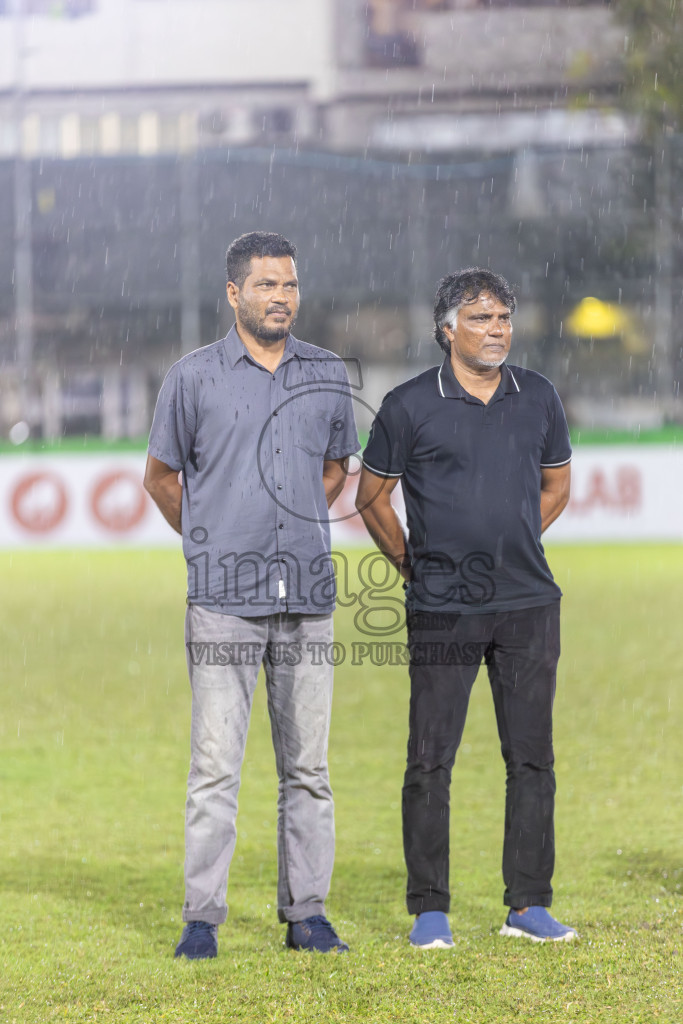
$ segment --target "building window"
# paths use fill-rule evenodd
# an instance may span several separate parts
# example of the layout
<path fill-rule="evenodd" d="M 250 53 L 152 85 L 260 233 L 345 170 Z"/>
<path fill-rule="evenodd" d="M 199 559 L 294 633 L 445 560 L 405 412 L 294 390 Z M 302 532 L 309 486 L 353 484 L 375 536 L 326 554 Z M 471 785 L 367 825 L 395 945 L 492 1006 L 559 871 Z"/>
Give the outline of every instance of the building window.
<path fill-rule="evenodd" d="M 120 128 L 121 147 L 124 152 L 131 153 L 137 153 L 139 148 L 139 126 L 138 117 L 134 115 L 124 115 L 121 117 Z"/>
<path fill-rule="evenodd" d="M 58 155 L 60 151 L 61 139 L 60 129 L 61 125 L 61 119 L 57 116 L 47 116 L 41 116 L 40 123 L 40 152 L 45 155 L 54 156 Z"/>
<path fill-rule="evenodd" d="M 174 152 L 178 150 L 180 143 L 180 133 L 179 118 L 177 114 L 163 114 L 159 116 L 158 131 L 159 150 L 166 152 Z"/>
<path fill-rule="evenodd" d="M 294 118 L 291 110 L 287 108 L 277 107 L 254 112 L 254 126 L 257 131 L 267 136 L 277 136 L 288 135 L 292 133 L 294 126 Z"/>
<path fill-rule="evenodd" d="M 93 13 L 97 10 L 98 0 L 22 0 L 21 6 L 18 13 L 33 16 L 47 16 L 53 18 L 65 17 L 74 18 Z M 10 15 L 14 12 L 12 0 L 0 0 L 0 15 Z"/>
<path fill-rule="evenodd" d="M 82 116 L 80 127 L 80 144 L 82 153 L 88 155 L 98 152 L 100 148 L 100 118 L 91 116 Z"/>
<path fill-rule="evenodd" d="M 202 135 L 218 137 L 225 135 L 230 126 L 228 115 L 222 110 L 215 109 L 201 114 L 199 120 L 199 129 Z"/>

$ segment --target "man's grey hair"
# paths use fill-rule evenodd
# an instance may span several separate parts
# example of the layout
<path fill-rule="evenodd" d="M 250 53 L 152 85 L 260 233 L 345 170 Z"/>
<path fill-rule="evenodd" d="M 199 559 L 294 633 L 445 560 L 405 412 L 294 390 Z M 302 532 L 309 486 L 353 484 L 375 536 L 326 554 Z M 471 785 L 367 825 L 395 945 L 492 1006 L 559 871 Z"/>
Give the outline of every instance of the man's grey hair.
<path fill-rule="evenodd" d="M 440 323 L 441 329 L 447 324 L 452 330 L 456 330 L 458 316 L 461 306 L 454 305 L 448 310 L 446 312 L 441 319 Z"/>
<path fill-rule="evenodd" d="M 454 329 L 456 325 L 458 312 L 464 305 L 475 302 L 482 292 L 488 292 L 508 308 L 511 314 L 515 312 L 516 304 L 515 294 L 505 278 L 485 268 L 472 267 L 464 269 L 443 278 L 439 283 L 436 294 L 434 308 L 434 338 L 445 353 L 450 353 L 450 345 L 443 331 L 443 327 L 447 325 Z"/>

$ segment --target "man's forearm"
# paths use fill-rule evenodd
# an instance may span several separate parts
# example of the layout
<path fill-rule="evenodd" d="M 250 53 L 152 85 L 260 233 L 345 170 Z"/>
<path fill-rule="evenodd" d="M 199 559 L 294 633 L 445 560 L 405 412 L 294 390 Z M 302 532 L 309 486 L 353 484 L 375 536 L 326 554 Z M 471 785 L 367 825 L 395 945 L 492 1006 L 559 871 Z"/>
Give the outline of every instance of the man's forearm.
<path fill-rule="evenodd" d="M 348 472 L 349 458 L 339 460 L 330 460 L 323 463 L 323 484 L 328 510 L 343 490 Z"/>
<path fill-rule="evenodd" d="M 542 467 L 541 474 L 540 508 L 541 514 L 542 532 L 546 530 L 559 516 L 568 503 L 571 489 L 571 466 L 569 462 L 560 466 L 552 467 Z"/>
<path fill-rule="evenodd" d="M 541 529 L 542 533 L 557 519 L 567 505 L 569 499 L 569 495 L 559 494 L 553 491 L 545 491 L 541 490 L 541 518 L 542 522 Z"/>
<path fill-rule="evenodd" d="M 176 478 L 166 478 L 145 483 L 146 489 L 166 520 L 178 534 L 182 533 L 181 519 L 182 497 L 182 487 Z"/>
<path fill-rule="evenodd" d="M 398 570 L 406 580 L 410 580 L 410 562 L 407 538 L 405 531 L 397 514 L 391 505 L 378 508 L 376 502 L 358 510 L 373 541 L 382 553 Z"/>

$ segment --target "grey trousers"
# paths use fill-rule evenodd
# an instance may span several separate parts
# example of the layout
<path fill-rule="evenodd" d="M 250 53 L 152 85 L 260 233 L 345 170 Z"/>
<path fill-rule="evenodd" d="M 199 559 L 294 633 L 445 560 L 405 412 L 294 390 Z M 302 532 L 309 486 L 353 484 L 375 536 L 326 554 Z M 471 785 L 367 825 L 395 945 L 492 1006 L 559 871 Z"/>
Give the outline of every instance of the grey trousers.
<path fill-rule="evenodd" d="M 272 736 L 279 784 L 278 803 L 278 914 L 280 921 L 296 921 L 325 912 L 324 901 L 329 890 L 334 856 L 334 808 L 326 762 L 332 697 L 332 663 L 326 654 L 332 641 L 332 615 L 285 614 L 248 618 L 225 615 L 190 604 L 186 616 L 186 648 L 192 695 L 191 758 L 187 792 L 185 838 L 185 897 L 183 921 L 225 922 L 228 873 L 236 842 L 236 822 L 240 776 L 254 691 L 260 666 L 264 666 Z"/>

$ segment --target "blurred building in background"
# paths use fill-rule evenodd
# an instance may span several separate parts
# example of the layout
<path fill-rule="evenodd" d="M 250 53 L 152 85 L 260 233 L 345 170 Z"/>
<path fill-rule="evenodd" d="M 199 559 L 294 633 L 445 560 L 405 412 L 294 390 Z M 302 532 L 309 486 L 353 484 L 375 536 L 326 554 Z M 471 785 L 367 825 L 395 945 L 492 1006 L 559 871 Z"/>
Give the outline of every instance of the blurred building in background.
<path fill-rule="evenodd" d="M 296 334 L 362 362 L 365 400 L 375 408 L 387 388 L 440 358 L 430 334 L 432 300 L 438 278 L 462 265 L 491 265 L 518 287 L 513 360 L 538 369 L 556 380 L 575 425 L 650 426 L 681 418 L 674 382 L 680 379 L 681 339 L 683 147 L 674 136 L 659 150 L 641 141 L 639 125 L 619 108 L 625 35 L 609 3 L 489 0 L 0 0 L 0 304 L 0 435 L 25 420 L 33 436 L 50 438 L 87 432 L 111 438 L 144 436 L 161 376 L 180 354 L 223 335 L 231 322 L 224 295 L 223 251 L 234 236 L 255 229 L 283 231 L 299 245 L 303 304 Z"/>

